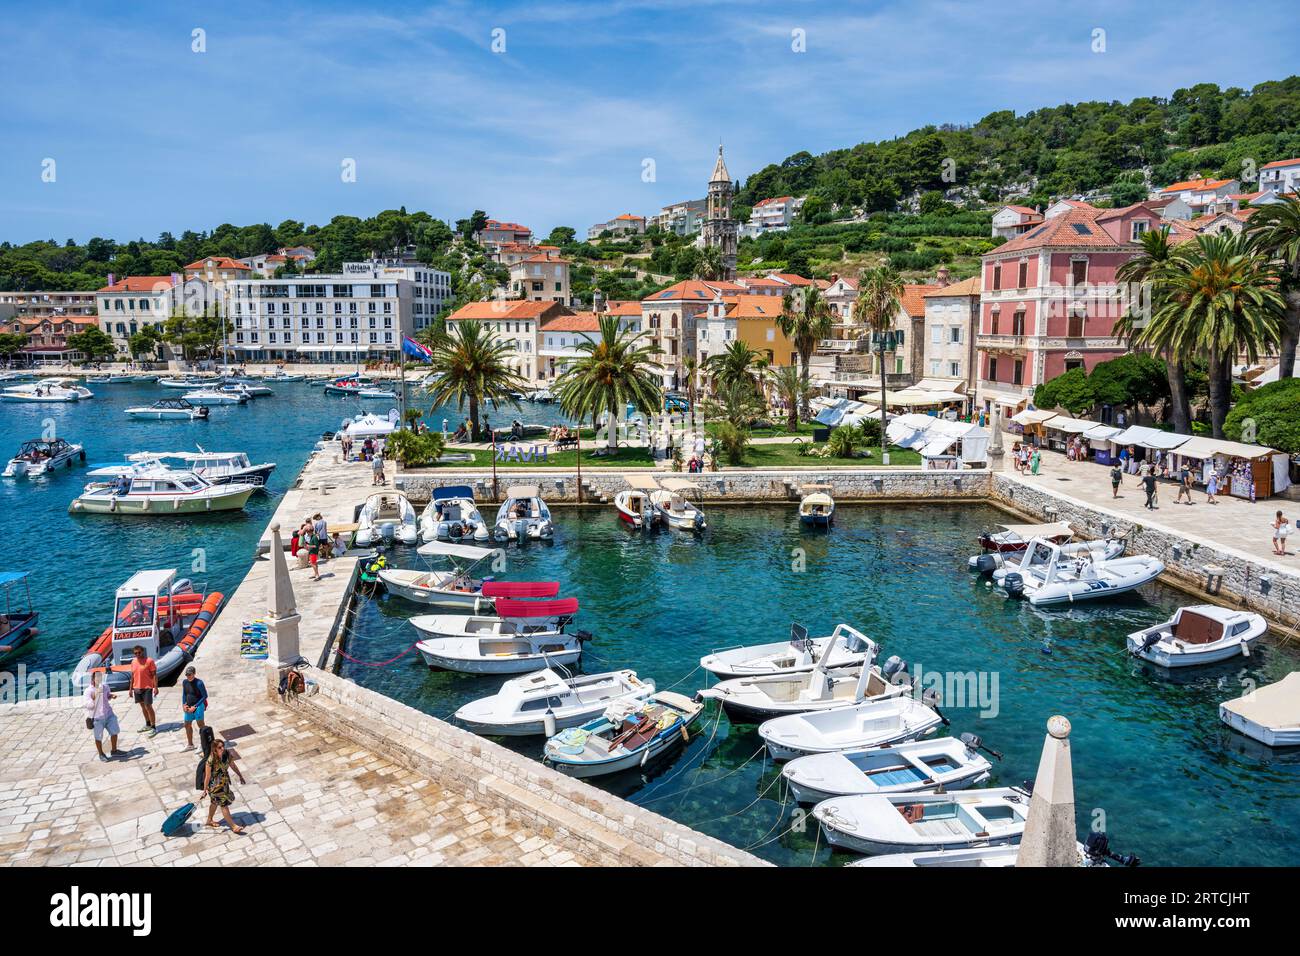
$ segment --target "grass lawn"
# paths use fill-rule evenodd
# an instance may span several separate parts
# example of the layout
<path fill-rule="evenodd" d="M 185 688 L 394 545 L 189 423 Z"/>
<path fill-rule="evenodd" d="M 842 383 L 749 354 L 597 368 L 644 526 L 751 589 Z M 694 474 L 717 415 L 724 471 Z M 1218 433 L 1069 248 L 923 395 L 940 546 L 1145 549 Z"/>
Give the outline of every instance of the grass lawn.
<path fill-rule="evenodd" d="M 792 435 L 811 436 L 815 428 L 825 427 L 813 422 L 799 422 L 796 431 L 791 431 L 786 428 L 786 421 L 782 420 L 773 422 L 770 426 L 756 427 L 750 430 L 751 437 L 779 437 Z M 716 430 L 723 423 L 719 422 L 710 422 L 705 425 L 705 431 L 711 435 L 716 435 Z"/>
<path fill-rule="evenodd" d="M 791 443 L 751 445 L 746 449 L 744 467 L 756 468 L 809 467 L 865 467 L 882 466 L 879 448 L 871 448 L 872 456 L 868 458 L 841 459 L 813 457 L 804 457 L 799 454 L 800 445 Z M 895 446 L 890 448 L 890 467 L 901 466 L 918 466 L 922 463 L 920 453 L 910 449 L 902 449 Z"/>

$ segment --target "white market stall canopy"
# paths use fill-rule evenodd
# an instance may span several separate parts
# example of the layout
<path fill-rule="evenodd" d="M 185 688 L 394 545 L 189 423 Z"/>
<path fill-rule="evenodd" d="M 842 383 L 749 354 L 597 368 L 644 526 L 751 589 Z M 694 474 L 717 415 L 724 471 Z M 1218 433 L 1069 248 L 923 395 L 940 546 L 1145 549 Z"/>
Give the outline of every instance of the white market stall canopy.
<path fill-rule="evenodd" d="M 961 442 L 961 460 L 966 463 L 986 462 L 991 433 L 973 423 L 950 421 L 926 415 L 910 414 L 896 417 L 887 425 L 887 434 L 892 443 L 905 448 L 918 448 L 923 458 L 933 458 L 946 454 L 956 443 Z"/>
<path fill-rule="evenodd" d="M 1028 426 L 1039 425 L 1048 420 L 1056 416 L 1056 412 L 1034 409 L 1026 409 L 1012 416 L 1011 421 L 1022 426 Z"/>
<path fill-rule="evenodd" d="M 1063 415 L 1056 415 L 1042 423 L 1046 429 L 1058 430 L 1070 434 L 1085 434 L 1091 429 L 1098 427 L 1105 427 L 1098 423 L 1090 420 L 1073 418 Z"/>
<path fill-rule="evenodd" d="M 1133 445 L 1153 450 L 1173 450 L 1190 440 L 1190 436 L 1181 435 L 1144 426 L 1133 425 L 1129 427 L 1119 434 L 1109 439 L 1117 445 Z"/>
<path fill-rule="evenodd" d="M 1178 455 L 1199 459 L 1203 459 L 1220 456 L 1246 459 L 1250 460 L 1269 457 L 1280 453 L 1273 449 L 1258 445 L 1242 443 L 1199 436 L 1193 436 L 1177 448 Z"/>
<path fill-rule="evenodd" d="M 832 427 L 840 425 L 855 425 L 861 422 L 864 418 L 878 414 L 878 408 L 865 403 L 846 399 L 839 399 L 829 406 L 824 408 L 815 416 L 815 420 L 821 424 Z"/>
<path fill-rule="evenodd" d="M 1083 433 L 1084 437 L 1092 441 L 1113 441 L 1115 437 L 1122 433 L 1123 429 L 1118 428 L 1111 426 L 1099 424 L 1090 428 Z"/>
<path fill-rule="evenodd" d="M 887 393 L 886 399 L 889 405 L 903 407 L 914 407 L 941 404 L 965 400 L 965 396 L 959 393 L 951 391 L 933 391 L 914 386 L 892 393 Z"/>

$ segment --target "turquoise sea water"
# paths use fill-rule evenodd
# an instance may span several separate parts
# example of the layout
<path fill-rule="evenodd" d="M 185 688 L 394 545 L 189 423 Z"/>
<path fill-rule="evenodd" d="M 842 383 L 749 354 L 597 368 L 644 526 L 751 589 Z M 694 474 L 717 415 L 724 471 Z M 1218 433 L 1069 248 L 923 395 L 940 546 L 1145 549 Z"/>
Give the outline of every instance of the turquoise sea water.
<path fill-rule="evenodd" d="M 1123 653 L 1124 634 L 1169 616 L 1186 597 L 1159 584 L 1121 601 L 1047 611 L 1007 600 L 964 568 L 978 531 L 1003 518 L 990 507 L 962 505 L 841 507 L 830 532 L 802 529 L 791 506 L 712 507 L 709 531 L 699 538 L 670 532 L 641 538 L 620 526 L 612 510 L 556 510 L 556 543 L 510 548 L 506 579 L 557 580 L 582 603 L 578 624 L 596 634 L 583 667 L 588 673 L 625 666 L 689 696 L 704 683 L 697 659 L 714 648 L 784 639 L 793 620 L 822 635 L 842 621 L 857 626 L 918 671 L 983 673 L 989 691 L 997 674 L 997 713 L 980 716 L 980 707 L 945 706 L 954 734 L 971 730 L 1004 755 L 989 785 L 1011 785 L 1034 777 L 1049 715 L 1061 712 L 1071 719 L 1079 832 L 1101 815 L 1114 847 L 1157 865 L 1295 864 L 1300 858 L 1300 753 L 1270 755 L 1219 723 L 1216 704 L 1241 693 L 1239 680 L 1274 681 L 1300 665 L 1297 653 L 1265 645 L 1251 660 L 1211 667 L 1174 679 L 1144 669 Z M 841 863 L 851 857 L 830 853 L 812 821 L 801 827 L 752 726 L 733 726 L 710 704 L 684 754 L 645 777 L 638 771 L 596 785 L 782 864 Z M 344 675 L 441 718 L 464 703 L 495 692 L 501 679 L 428 670 L 413 652 L 387 668 L 345 664 Z M 358 660 L 376 662 L 391 658 L 418 637 L 405 618 L 426 611 L 389 596 L 364 607 L 348 650 Z M 502 740 L 521 753 L 539 755 L 540 737 Z M 418 566 L 419 556 L 400 548 L 393 555 L 399 565 Z"/>
<path fill-rule="evenodd" d="M 89 385 L 96 398 L 75 403 L 36 404 L 0 402 L 0 453 L 7 462 L 23 441 L 51 434 L 85 446 L 88 464 L 44 478 L 0 479 L 0 512 L 4 517 L 5 546 L 0 570 L 29 570 L 33 598 L 40 612 L 40 635 L 19 653 L 0 663 L 7 670 L 23 664 L 29 672 L 70 669 L 108 623 L 115 589 L 137 569 L 177 567 L 181 575 L 229 594 L 247 572 L 257 542 L 285 489 L 293 483 L 320 434 L 336 429 L 343 419 L 367 410 L 385 414 L 391 404 L 333 396 L 303 383 L 273 383 L 274 396 L 255 399 L 243 406 L 213 406 L 208 422 L 138 422 L 124 415 L 125 408 L 184 393 L 155 385 Z M 89 465 L 119 462 L 129 453 L 140 451 L 193 451 L 198 443 L 210 451 L 246 451 L 253 461 L 277 463 L 266 493 L 255 493 L 243 512 L 163 519 L 68 514 L 68 504 L 81 491 Z M 512 419 L 548 421 L 557 415 L 553 407 L 524 404 L 520 413 L 506 407 L 491 416 L 501 425 Z M 429 418 L 432 426 L 441 427 L 442 410 Z M 458 420 L 453 410 L 446 413 L 454 428 Z"/>

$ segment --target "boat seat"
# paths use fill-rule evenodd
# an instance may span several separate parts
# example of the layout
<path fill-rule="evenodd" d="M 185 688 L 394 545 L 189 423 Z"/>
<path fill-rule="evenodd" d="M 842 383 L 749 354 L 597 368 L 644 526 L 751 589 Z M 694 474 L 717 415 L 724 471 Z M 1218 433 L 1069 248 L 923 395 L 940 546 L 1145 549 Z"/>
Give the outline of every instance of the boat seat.
<path fill-rule="evenodd" d="M 1184 610 L 1180 615 L 1173 628 L 1173 638 L 1186 644 L 1205 644 L 1220 640 L 1223 635 L 1223 629 L 1221 623 L 1203 615 Z"/>

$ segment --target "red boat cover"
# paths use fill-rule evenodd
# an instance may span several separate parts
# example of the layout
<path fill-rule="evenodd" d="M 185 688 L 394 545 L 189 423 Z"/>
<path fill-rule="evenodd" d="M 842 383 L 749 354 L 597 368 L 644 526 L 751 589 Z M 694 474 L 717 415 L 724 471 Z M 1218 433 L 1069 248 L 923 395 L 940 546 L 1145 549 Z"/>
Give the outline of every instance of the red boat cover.
<path fill-rule="evenodd" d="M 487 597 L 508 598 L 546 598 L 555 597 L 559 591 L 559 582 L 517 582 L 487 581 L 482 584 L 482 594 Z"/>
<path fill-rule="evenodd" d="M 577 612 L 579 604 L 576 598 L 567 598 L 548 601 L 524 601 L 501 598 L 494 603 L 499 616 L 506 618 L 540 618 L 571 615 Z"/>

